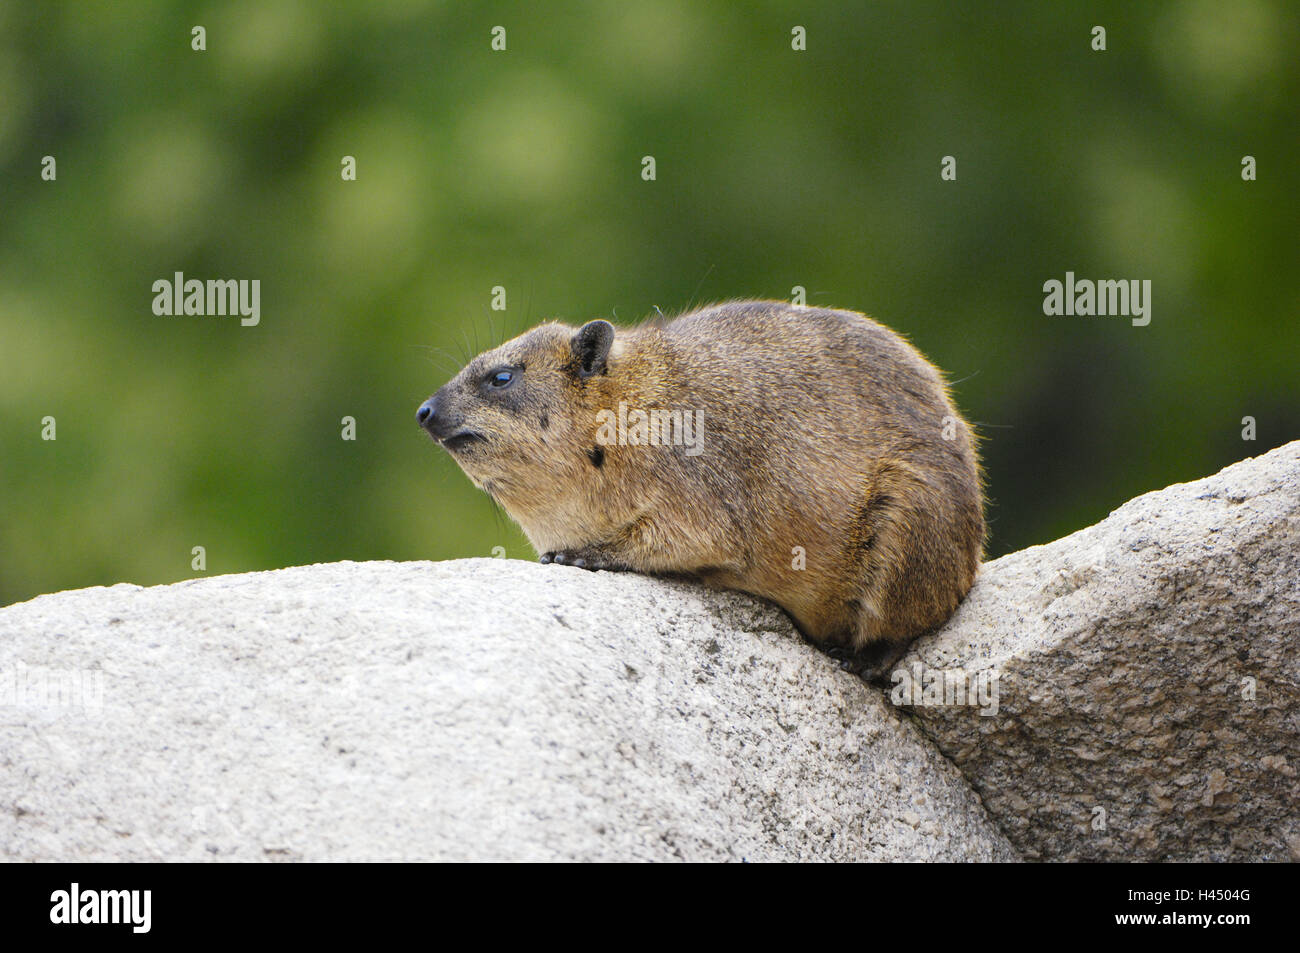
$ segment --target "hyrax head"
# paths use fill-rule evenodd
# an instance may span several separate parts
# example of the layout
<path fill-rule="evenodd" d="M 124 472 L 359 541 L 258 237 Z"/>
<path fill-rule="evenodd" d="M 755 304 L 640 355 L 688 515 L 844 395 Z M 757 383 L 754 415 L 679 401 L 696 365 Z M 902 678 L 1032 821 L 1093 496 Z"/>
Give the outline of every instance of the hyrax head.
<path fill-rule="evenodd" d="M 574 487 L 575 478 L 592 469 L 599 404 L 596 381 L 608 372 L 608 360 L 615 334 L 612 324 L 597 319 L 577 329 L 559 323 L 547 323 L 474 358 L 450 381 L 419 407 L 416 420 L 453 458 L 472 481 L 502 503 L 515 518 L 523 522 L 531 510 L 553 506 Z"/>

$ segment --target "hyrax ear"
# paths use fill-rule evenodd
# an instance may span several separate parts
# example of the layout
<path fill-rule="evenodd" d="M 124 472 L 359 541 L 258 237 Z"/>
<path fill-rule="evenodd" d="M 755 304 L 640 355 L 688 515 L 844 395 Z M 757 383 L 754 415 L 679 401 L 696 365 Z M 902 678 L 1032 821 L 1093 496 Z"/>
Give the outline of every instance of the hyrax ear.
<path fill-rule="evenodd" d="M 608 356 L 614 340 L 615 329 L 611 323 L 603 320 L 594 320 L 582 326 L 572 337 L 571 346 L 579 377 L 585 378 L 604 373 Z"/>

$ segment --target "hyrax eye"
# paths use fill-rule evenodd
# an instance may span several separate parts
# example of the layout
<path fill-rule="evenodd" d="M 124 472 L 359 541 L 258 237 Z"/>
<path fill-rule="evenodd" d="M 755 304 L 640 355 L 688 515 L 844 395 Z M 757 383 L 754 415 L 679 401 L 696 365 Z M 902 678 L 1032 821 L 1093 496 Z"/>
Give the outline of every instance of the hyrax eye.
<path fill-rule="evenodd" d="M 496 388 L 503 388 L 509 386 L 513 381 L 515 377 L 515 373 L 510 370 L 503 369 L 494 372 L 488 376 L 488 381 L 491 387 Z"/>

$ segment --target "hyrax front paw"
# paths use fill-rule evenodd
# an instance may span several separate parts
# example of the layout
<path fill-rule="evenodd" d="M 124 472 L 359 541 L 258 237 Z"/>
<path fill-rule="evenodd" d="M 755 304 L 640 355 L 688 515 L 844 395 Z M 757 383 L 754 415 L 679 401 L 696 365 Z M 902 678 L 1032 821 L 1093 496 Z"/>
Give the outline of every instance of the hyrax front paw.
<path fill-rule="evenodd" d="M 544 553 L 540 557 L 540 563 L 545 564 L 551 564 L 566 565 L 591 571 L 598 571 L 602 570 L 614 572 L 629 571 L 629 567 L 609 559 L 606 556 L 589 551 L 581 550 L 579 551 L 557 551 Z"/>

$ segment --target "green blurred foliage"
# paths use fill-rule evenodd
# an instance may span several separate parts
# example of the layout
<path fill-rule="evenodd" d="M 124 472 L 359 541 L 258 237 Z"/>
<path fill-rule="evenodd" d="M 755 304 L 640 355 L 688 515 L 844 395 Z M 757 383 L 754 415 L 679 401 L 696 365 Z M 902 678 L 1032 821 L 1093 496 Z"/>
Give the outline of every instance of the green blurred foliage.
<path fill-rule="evenodd" d="M 470 354 L 543 319 L 635 318 L 733 297 L 785 297 L 805 285 L 810 303 L 865 311 L 904 333 L 955 380 L 958 402 L 983 431 L 993 555 L 1049 540 L 1095 521 L 1132 495 L 1203 475 L 1300 435 L 1296 164 L 1300 67 L 1296 5 L 1285 0 L 1172 3 L 472 3 L 248 1 L 229 3 L 9 3 L 0 12 L 0 605 L 47 591 L 115 582 L 160 583 L 190 577 L 190 548 L 205 545 L 211 574 L 342 559 L 409 559 L 532 553 L 520 534 L 414 425 L 413 410 Z M 1122 318 L 1044 317 L 1042 283 L 1070 270 L 1081 277 L 1152 279 L 1153 322 L 1141 329 Z M 190 277 L 261 279 L 262 324 L 244 329 L 235 318 L 155 317 L 151 283 L 178 270 Z M 507 27 L 508 52 L 490 50 L 490 28 Z M 957 157 L 958 181 L 939 180 L 943 155 Z M 1257 157 L 1259 181 L 1240 180 L 1244 154 Z M 791 51 L 792 26 L 807 27 L 808 52 Z M 658 181 L 641 181 L 641 156 L 656 156 Z M 358 181 L 340 179 L 341 156 L 357 157 Z M 1093 24 L 1107 27 L 1107 52 L 1089 48 Z M 42 156 L 57 157 L 57 181 L 39 179 Z M 1241 440 L 1242 416 L 1258 418 L 1258 441 Z M 58 441 L 39 439 L 44 415 L 58 419 Z M 207 52 L 190 50 L 193 25 L 207 28 Z M 508 311 L 488 309 L 495 285 L 507 288 Z M 339 439 L 344 415 L 358 419 L 358 440 Z"/>

